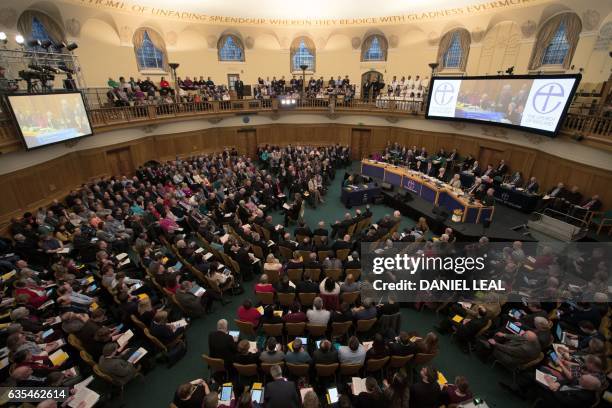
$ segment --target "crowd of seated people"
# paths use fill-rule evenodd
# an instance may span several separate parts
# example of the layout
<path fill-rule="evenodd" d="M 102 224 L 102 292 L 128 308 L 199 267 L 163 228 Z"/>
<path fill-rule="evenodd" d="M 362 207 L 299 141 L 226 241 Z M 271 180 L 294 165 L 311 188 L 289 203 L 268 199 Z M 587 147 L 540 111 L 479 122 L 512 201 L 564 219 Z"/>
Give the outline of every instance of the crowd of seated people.
<path fill-rule="evenodd" d="M 318 79 L 311 77 L 304 85 L 301 77 L 295 75 L 287 82 L 283 76 L 279 79 L 266 77 L 266 79 L 259 77 L 254 87 L 254 97 L 257 99 L 267 99 L 282 96 L 287 96 L 295 98 L 300 98 L 303 90 L 306 98 L 315 99 L 327 99 L 341 96 L 345 101 L 349 101 L 355 97 L 355 85 L 350 83 L 350 80 L 347 75 L 342 79 L 339 75 L 336 80 L 332 77 L 326 82 L 322 76 Z"/>

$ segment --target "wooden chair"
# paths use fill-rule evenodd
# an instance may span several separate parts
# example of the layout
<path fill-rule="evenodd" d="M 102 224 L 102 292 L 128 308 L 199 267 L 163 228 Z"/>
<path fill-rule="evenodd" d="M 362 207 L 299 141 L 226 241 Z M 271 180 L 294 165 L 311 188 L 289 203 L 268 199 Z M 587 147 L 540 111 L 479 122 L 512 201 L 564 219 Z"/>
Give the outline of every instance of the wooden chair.
<path fill-rule="evenodd" d="M 255 292 L 257 300 L 263 305 L 270 305 L 274 304 L 274 292 Z"/>
<path fill-rule="evenodd" d="M 351 275 L 353 275 L 353 277 L 356 283 L 359 279 L 361 274 L 361 269 L 346 269 L 345 272 L 346 276 Z"/>
<path fill-rule="evenodd" d="M 516 377 L 519 372 L 524 371 L 539 364 L 544 358 L 544 355 L 541 351 L 535 359 L 523 364 L 516 367 L 508 367 L 503 364 L 498 360 L 494 360 L 492 366 L 493 368 L 498 363 L 506 368 L 512 372 L 513 378 L 513 384 L 516 384 Z"/>
<path fill-rule="evenodd" d="M 363 367 L 363 364 L 340 364 L 339 369 L 339 374 L 343 377 L 348 377 L 359 376 L 359 374 Z"/>
<path fill-rule="evenodd" d="M 308 323 L 307 325 L 306 325 L 309 337 L 318 338 L 325 336 L 325 334 L 327 330 L 327 326 L 325 325 L 316 325 Z"/>
<path fill-rule="evenodd" d="M 377 318 L 373 318 L 371 319 L 361 320 L 357 320 L 356 325 L 355 331 L 357 335 L 361 333 L 363 333 L 367 332 L 376 324 L 377 320 Z"/>
<path fill-rule="evenodd" d="M 308 377 L 310 368 L 309 364 L 300 364 L 286 363 L 287 371 L 296 377 Z"/>
<path fill-rule="evenodd" d="M 345 292 L 341 293 L 341 298 L 342 302 L 344 302 L 350 305 L 351 305 L 355 304 L 360 295 L 360 292 L 356 291 L 354 292 Z"/>
<path fill-rule="evenodd" d="M 314 235 L 313 237 L 313 241 L 316 246 L 320 246 L 321 245 L 323 240 L 323 236 L 319 235 Z"/>
<path fill-rule="evenodd" d="M 342 270 L 340 269 L 326 269 L 325 268 L 324 273 L 326 277 L 330 277 L 334 279 L 337 283 L 339 281 L 342 275 Z"/>
<path fill-rule="evenodd" d="M 299 293 L 298 295 L 300 302 L 302 306 L 312 306 L 314 300 L 317 296 L 317 293 Z"/>
<path fill-rule="evenodd" d="M 324 250 L 320 251 L 317 251 L 317 254 L 319 261 L 323 262 L 329 255 L 330 254 L 330 250 Z"/>
<path fill-rule="evenodd" d="M 321 271 L 320 269 L 316 268 L 306 268 L 304 271 L 305 274 L 307 270 L 310 274 L 311 278 L 313 282 L 318 282 L 320 277 Z"/>
<path fill-rule="evenodd" d="M 350 225 L 347 230 L 347 234 L 352 237 L 355 233 L 357 227 L 357 223 L 354 223 Z"/>
<path fill-rule="evenodd" d="M 430 354 L 426 353 L 418 353 L 414 355 L 414 357 L 412 363 L 413 366 L 417 367 L 425 365 L 432 361 L 436 356 L 438 354 L 434 353 Z"/>
<path fill-rule="evenodd" d="M 346 335 L 350 329 L 352 325 L 352 321 L 348 321 L 346 322 L 332 322 L 332 329 L 331 336 L 332 340 L 335 338 L 341 337 Z"/>
<path fill-rule="evenodd" d="M 305 235 L 297 234 L 296 236 L 295 234 L 295 239 L 298 243 L 302 243 L 307 236 Z"/>
<path fill-rule="evenodd" d="M 139 328 L 144 331 L 147 327 L 146 326 L 136 315 L 132 314 L 130 317 L 133 323 Z"/>
<path fill-rule="evenodd" d="M 269 337 L 281 337 L 283 333 L 283 323 L 279 323 L 275 324 L 263 324 L 263 330 L 265 334 Z"/>
<path fill-rule="evenodd" d="M 305 334 L 306 324 L 307 323 L 303 322 L 301 323 L 285 323 L 285 327 L 287 336 L 287 341 L 289 337 L 301 337 Z"/>
<path fill-rule="evenodd" d="M 245 365 L 241 364 L 233 363 L 233 366 L 236 370 L 238 374 L 240 380 L 243 376 L 244 377 L 248 378 L 259 377 L 259 374 L 257 364 L 249 364 Z"/>
<path fill-rule="evenodd" d="M 382 371 L 385 366 L 391 357 L 387 356 L 382 358 L 376 359 L 367 359 L 365 365 L 365 372 L 366 374 L 373 373 L 378 373 L 382 376 Z"/>
<path fill-rule="evenodd" d="M 81 342 L 74 334 L 70 333 L 67 339 L 69 344 L 75 348 L 79 351 L 85 351 L 85 349 Z"/>
<path fill-rule="evenodd" d="M 345 248 L 347 249 L 340 249 L 336 250 L 336 258 L 337 258 L 342 261 L 344 261 L 347 259 L 349 254 L 350 254 L 351 250 L 350 248 Z"/>
<path fill-rule="evenodd" d="M 271 367 L 275 365 L 278 365 L 282 368 L 280 369 L 284 369 L 284 362 L 274 363 L 263 363 L 262 361 L 261 365 L 261 369 L 264 374 L 265 374 L 266 380 L 269 375 L 270 377 L 270 371 Z"/>
<path fill-rule="evenodd" d="M 264 255 L 264 253 L 262 249 L 259 245 L 251 245 L 251 248 L 255 257 L 265 262 Z"/>
<path fill-rule="evenodd" d="M 268 283 L 275 285 L 280 279 L 279 269 L 274 270 L 272 269 L 268 269 L 270 270 L 264 270 L 264 272 L 268 277 Z"/>
<path fill-rule="evenodd" d="M 209 372 L 209 377 L 212 377 L 215 373 L 220 372 L 224 373 L 225 379 L 227 376 L 227 372 L 225 366 L 225 360 L 218 358 L 212 358 L 206 354 L 202 354 L 202 358 L 205 364 L 207 364 Z"/>
<path fill-rule="evenodd" d="M 96 363 L 93 367 L 93 371 L 96 376 L 112 386 L 112 387 L 117 388 L 120 390 L 120 399 L 124 398 L 123 397 L 124 387 L 125 384 L 122 384 L 116 381 L 109 375 L 102 371 L 102 369 Z"/>
<path fill-rule="evenodd" d="M 339 363 L 335 363 L 331 364 L 315 364 L 315 369 L 317 377 L 327 378 L 333 376 L 334 378 L 334 383 L 335 381 L 335 376 L 339 366 Z"/>
<path fill-rule="evenodd" d="M 387 365 L 387 370 L 397 370 L 401 369 L 405 367 L 413 360 L 414 356 L 415 355 L 408 355 L 406 356 L 391 356 L 391 357 Z"/>
<path fill-rule="evenodd" d="M 291 269 L 287 269 L 287 273 L 291 282 L 295 283 L 301 281 L 302 277 L 303 270 L 301 269 L 297 269 L 293 268 Z"/>
<path fill-rule="evenodd" d="M 592 212 L 588 223 L 589 225 L 594 224 L 597 228 L 596 233 L 599 235 L 602 229 L 606 227 L 610 227 L 609 228 L 608 236 L 612 234 L 612 210 L 608 210 L 604 212 Z"/>
<path fill-rule="evenodd" d="M 242 321 L 238 319 L 234 320 L 239 329 L 240 334 L 245 335 L 248 337 L 255 337 L 257 334 L 253 325 L 251 322 Z"/>
<path fill-rule="evenodd" d="M 96 362 L 94 361 L 92 356 L 86 351 L 85 350 L 81 350 L 79 353 L 80 356 L 83 361 L 87 364 L 92 367 L 92 368 L 96 366 Z"/>
<path fill-rule="evenodd" d="M 278 246 L 279 251 L 282 258 L 286 261 L 292 258 L 293 256 L 293 251 L 290 249 L 284 246 Z"/>
<path fill-rule="evenodd" d="M 277 297 L 279 302 L 281 306 L 287 307 L 291 307 L 293 304 L 295 300 L 295 293 L 277 293 Z"/>

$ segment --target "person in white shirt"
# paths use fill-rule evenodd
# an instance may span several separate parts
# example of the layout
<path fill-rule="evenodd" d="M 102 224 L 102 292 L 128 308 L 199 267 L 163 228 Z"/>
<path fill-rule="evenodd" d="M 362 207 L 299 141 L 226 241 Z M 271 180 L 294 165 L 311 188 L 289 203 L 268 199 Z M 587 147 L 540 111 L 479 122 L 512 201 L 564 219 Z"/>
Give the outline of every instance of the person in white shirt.
<path fill-rule="evenodd" d="M 356 336 L 349 337 L 348 346 L 340 346 L 338 353 L 339 362 L 342 364 L 363 364 L 365 360 L 366 354 L 365 347 L 361 344 Z"/>
<path fill-rule="evenodd" d="M 330 317 L 330 311 L 323 309 L 323 301 L 321 297 L 316 297 L 313 301 L 313 309 L 308 310 L 307 313 L 308 322 L 315 325 L 327 325 L 329 321 Z"/>

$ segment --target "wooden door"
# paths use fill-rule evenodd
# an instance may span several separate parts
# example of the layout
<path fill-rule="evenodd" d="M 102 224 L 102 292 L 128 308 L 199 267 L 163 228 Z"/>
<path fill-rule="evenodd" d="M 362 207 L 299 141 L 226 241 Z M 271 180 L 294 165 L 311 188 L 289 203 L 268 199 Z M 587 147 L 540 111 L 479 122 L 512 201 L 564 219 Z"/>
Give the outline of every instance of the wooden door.
<path fill-rule="evenodd" d="M 360 160 L 363 158 L 368 156 L 371 136 L 371 129 L 367 129 L 353 128 L 351 134 L 351 156 L 352 160 Z"/>
<path fill-rule="evenodd" d="M 239 129 L 238 132 L 239 137 L 245 142 L 240 144 L 243 146 L 246 146 L 246 153 L 247 157 L 251 157 L 252 159 L 256 159 L 257 149 L 257 134 L 256 129 Z"/>
<path fill-rule="evenodd" d="M 504 151 L 485 147 L 481 147 L 479 152 L 478 161 L 481 169 L 485 170 L 487 165 L 491 164 L 494 168 L 498 164 L 500 160 L 504 159 Z"/>
<path fill-rule="evenodd" d="M 107 157 L 107 161 L 109 165 L 109 170 L 111 175 L 117 176 L 122 175 L 129 176 L 133 174 L 134 168 L 131 155 L 130 148 L 126 147 L 112 150 L 106 152 Z"/>

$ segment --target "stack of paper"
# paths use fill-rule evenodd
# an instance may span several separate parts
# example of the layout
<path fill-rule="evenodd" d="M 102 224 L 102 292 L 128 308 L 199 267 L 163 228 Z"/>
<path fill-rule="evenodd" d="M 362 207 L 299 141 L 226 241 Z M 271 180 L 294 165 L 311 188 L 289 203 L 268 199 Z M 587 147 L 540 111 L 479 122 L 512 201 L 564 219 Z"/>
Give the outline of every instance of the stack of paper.
<path fill-rule="evenodd" d="M 175 331 L 180 328 L 182 327 L 186 327 L 188 325 L 187 321 L 183 318 L 183 319 L 173 322 L 169 323 L 169 324 Z"/>
<path fill-rule="evenodd" d="M 352 387 L 353 395 L 358 395 L 362 392 L 367 392 L 366 385 L 366 378 L 352 377 Z"/>

